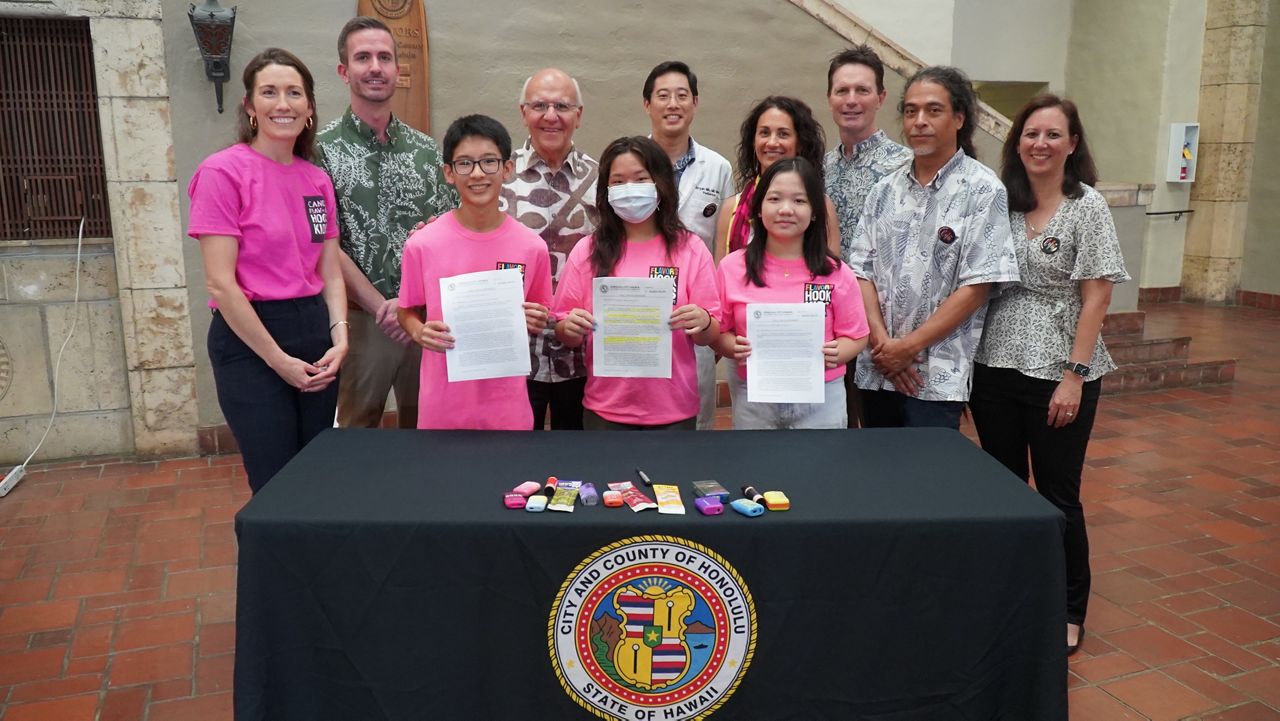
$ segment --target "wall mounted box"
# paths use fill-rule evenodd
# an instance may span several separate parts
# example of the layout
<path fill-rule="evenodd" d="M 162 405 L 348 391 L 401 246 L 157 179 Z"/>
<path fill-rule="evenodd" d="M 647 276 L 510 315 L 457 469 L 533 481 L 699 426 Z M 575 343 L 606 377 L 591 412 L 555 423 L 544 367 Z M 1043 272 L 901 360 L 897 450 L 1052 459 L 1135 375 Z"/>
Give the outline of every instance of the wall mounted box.
<path fill-rule="evenodd" d="M 1195 180 L 1196 168 L 1198 160 L 1198 142 L 1201 126 L 1197 123 L 1173 123 L 1170 127 L 1170 138 L 1166 182 L 1189 183 Z"/>

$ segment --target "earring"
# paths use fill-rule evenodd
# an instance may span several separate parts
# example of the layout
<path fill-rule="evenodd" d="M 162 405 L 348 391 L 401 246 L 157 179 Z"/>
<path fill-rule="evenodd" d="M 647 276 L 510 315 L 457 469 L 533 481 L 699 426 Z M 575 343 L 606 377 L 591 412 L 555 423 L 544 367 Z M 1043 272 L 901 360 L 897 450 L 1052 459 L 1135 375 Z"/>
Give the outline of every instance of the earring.
<path fill-rule="evenodd" d="M 314 126 L 314 115 L 307 118 L 306 127 L 308 129 L 312 129 Z"/>
<path fill-rule="evenodd" d="M 258 129 L 258 122 L 255 115 L 249 115 L 249 123 L 251 130 L 256 132 Z"/>

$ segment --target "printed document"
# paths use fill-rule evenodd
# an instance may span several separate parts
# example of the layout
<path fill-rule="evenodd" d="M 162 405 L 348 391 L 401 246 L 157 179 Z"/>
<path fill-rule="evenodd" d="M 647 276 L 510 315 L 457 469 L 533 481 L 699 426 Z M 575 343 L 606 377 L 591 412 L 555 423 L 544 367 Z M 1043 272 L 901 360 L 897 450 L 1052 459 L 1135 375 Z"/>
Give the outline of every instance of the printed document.
<path fill-rule="evenodd" d="M 751 353 L 746 360 L 747 386 L 747 400 L 751 402 L 786 403 L 822 403 L 825 398 L 824 380 L 825 366 L 822 350 L 825 332 L 825 303 L 753 304 L 746 307 L 746 336 L 751 345 Z"/>
<path fill-rule="evenodd" d="M 464 274 L 440 279 L 440 294 L 443 319 L 455 340 L 455 347 L 445 352 L 448 381 L 453 382 L 528 375 L 530 371 L 529 340 L 523 307 L 524 297 L 523 273 L 513 268 Z"/>
<path fill-rule="evenodd" d="M 606 278 L 593 279 L 593 307 L 596 324 L 592 340 L 593 374 L 602 377 L 671 378 L 672 346 L 669 324 L 674 293 L 672 278 Z"/>

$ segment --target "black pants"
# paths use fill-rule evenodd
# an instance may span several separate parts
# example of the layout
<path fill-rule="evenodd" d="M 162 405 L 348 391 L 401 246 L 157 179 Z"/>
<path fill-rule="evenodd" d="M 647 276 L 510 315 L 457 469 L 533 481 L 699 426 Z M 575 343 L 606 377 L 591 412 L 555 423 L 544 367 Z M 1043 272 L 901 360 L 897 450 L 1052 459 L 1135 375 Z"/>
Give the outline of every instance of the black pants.
<path fill-rule="evenodd" d="M 207 343 L 219 401 L 224 417 L 239 446 L 251 490 L 256 493 L 317 434 L 333 425 L 338 391 L 337 380 L 323 391 L 305 393 L 287 383 L 235 334 L 220 313 L 215 312 L 208 334 Z M 268 332 L 285 353 L 311 363 L 318 361 L 331 346 L 327 307 L 320 296 L 280 301 L 254 301 L 252 305 Z"/>
<path fill-rule="evenodd" d="M 976 364 L 969 405 L 982 448 L 1026 482 L 1029 477 L 1028 456 L 1037 491 L 1067 516 L 1064 536 L 1067 588 L 1067 619 L 1069 623 L 1084 624 L 1091 583 L 1088 540 L 1080 495 L 1082 470 L 1101 389 L 1101 379 L 1084 383 L 1075 421 L 1057 429 L 1047 424 L 1049 402 L 1058 383 L 1029 377 L 1013 369 L 994 368 Z"/>
<path fill-rule="evenodd" d="M 926 401 L 894 391 L 886 390 L 860 390 L 862 428 L 915 427 L 943 427 L 958 430 L 964 405 L 963 401 Z"/>
<path fill-rule="evenodd" d="M 584 409 L 584 429 L 589 430 L 627 430 L 636 431 L 659 430 L 697 430 L 697 416 L 667 424 L 655 425 L 649 425 L 618 423 L 606 419 L 589 409 Z"/>
<path fill-rule="evenodd" d="M 548 408 L 550 409 L 551 430 L 583 430 L 583 398 L 586 381 L 585 377 L 551 383 L 531 380 L 527 381 L 529 398 L 533 414 L 533 430 L 543 430 Z"/>
<path fill-rule="evenodd" d="M 854 362 L 850 362 L 843 377 L 846 391 L 847 428 L 858 428 L 865 427 L 861 397 L 862 392 L 857 386 L 854 380 Z"/>

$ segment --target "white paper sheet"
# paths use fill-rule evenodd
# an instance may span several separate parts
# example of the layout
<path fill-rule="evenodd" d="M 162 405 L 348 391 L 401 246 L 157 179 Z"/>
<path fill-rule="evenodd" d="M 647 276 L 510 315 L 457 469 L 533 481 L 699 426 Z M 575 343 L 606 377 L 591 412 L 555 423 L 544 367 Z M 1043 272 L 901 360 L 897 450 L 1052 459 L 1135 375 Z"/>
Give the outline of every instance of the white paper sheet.
<path fill-rule="evenodd" d="M 785 403 L 822 403 L 825 398 L 825 365 L 822 349 L 825 332 L 825 303 L 789 303 L 785 304 L 748 304 L 746 310 L 746 336 L 751 345 L 751 353 L 746 360 L 747 376 L 747 401 L 752 402 Z"/>
<path fill-rule="evenodd" d="M 669 324 L 675 287 L 671 278 L 595 278 L 593 282 L 593 307 L 596 324 L 592 340 L 593 374 L 602 377 L 671 378 L 671 332 Z"/>
<path fill-rule="evenodd" d="M 445 352 L 448 380 L 452 382 L 528 375 L 530 371 L 529 342 L 523 307 L 524 297 L 523 275 L 519 269 L 505 269 L 465 274 L 439 279 L 442 317 L 455 341 L 455 347 Z"/>

